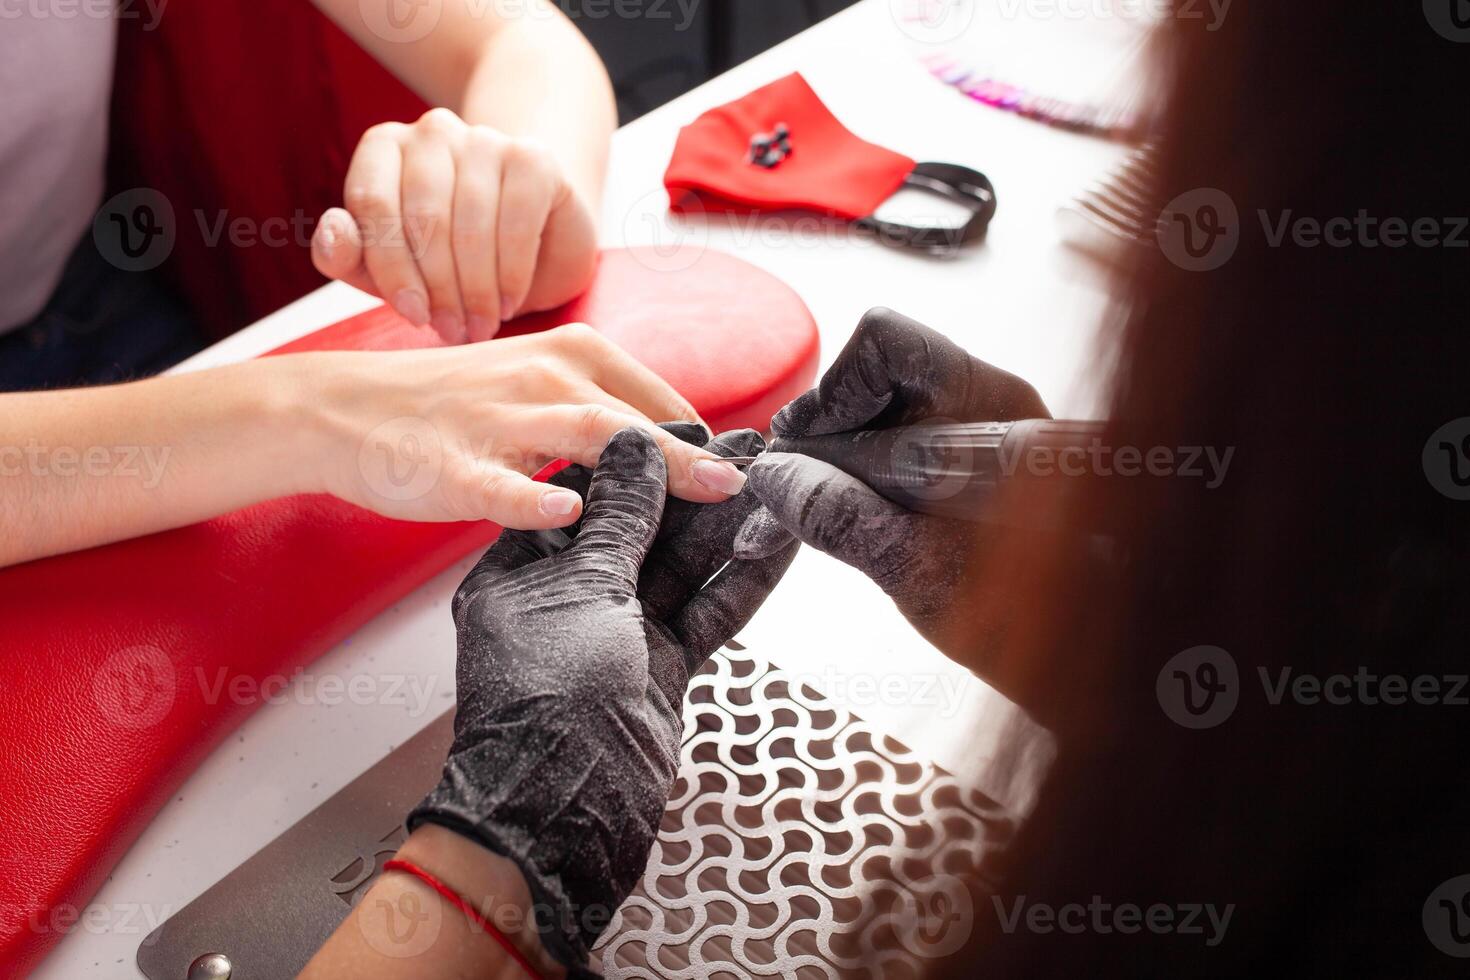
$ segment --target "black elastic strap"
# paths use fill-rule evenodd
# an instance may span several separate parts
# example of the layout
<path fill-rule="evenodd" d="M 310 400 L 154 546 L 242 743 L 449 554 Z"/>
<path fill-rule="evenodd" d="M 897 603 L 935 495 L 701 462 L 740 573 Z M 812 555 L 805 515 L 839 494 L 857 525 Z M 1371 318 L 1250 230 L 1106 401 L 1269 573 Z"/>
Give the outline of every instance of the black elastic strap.
<path fill-rule="evenodd" d="M 959 203 L 971 212 L 970 218 L 962 225 L 945 227 L 921 226 L 883 220 L 871 215 L 858 220 L 858 226 L 876 232 L 884 241 L 937 252 L 951 252 L 964 244 L 983 238 L 997 206 L 993 185 L 983 173 L 961 165 L 933 162 L 918 163 L 904 180 L 904 186 L 937 194 Z"/>

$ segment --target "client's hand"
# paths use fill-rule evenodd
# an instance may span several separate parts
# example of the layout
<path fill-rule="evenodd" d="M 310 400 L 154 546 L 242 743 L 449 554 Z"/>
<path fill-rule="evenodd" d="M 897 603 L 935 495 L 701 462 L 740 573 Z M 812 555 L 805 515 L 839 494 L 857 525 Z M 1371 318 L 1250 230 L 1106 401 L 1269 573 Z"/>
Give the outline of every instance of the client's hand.
<path fill-rule="evenodd" d="M 565 965 L 578 965 L 643 871 L 680 761 L 683 699 L 690 675 L 751 617 L 794 556 L 794 543 L 760 560 L 730 562 L 734 534 L 757 503 L 743 494 L 723 504 L 704 506 L 665 500 L 665 459 L 648 433 L 633 428 L 614 435 L 590 479 L 585 516 L 573 529 L 504 533 L 462 584 L 453 605 L 459 635 L 456 734 L 440 785 L 409 815 L 410 830 L 429 822 L 450 828 L 517 862 L 538 905 L 552 911 L 541 931 L 541 944 Z M 762 448 L 759 435 L 728 433 L 707 446 L 720 455 L 747 455 Z M 589 486 L 587 471 L 575 466 L 554 479 L 577 490 Z M 698 426 L 677 426 L 679 436 L 691 436 Z"/>
<path fill-rule="evenodd" d="M 421 325 L 430 323 L 449 343 L 490 340 L 504 321 L 519 313 L 552 308 L 573 298 L 590 283 L 596 263 L 596 230 L 592 213 L 550 150 L 532 140 L 514 138 L 489 126 L 468 124 L 452 111 L 441 107 L 430 110 L 413 124 L 386 122 L 367 130 L 354 155 L 345 180 L 344 207 L 325 212 L 312 239 L 312 259 L 319 271 L 386 299 L 402 316 Z"/>
<path fill-rule="evenodd" d="M 584 325 L 569 325 L 542 333 L 460 347 L 392 352 L 322 352 L 267 359 L 259 363 L 286 374 L 292 422 L 309 442 L 297 448 L 291 463 L 301 474 L 293 492 L 327 492 L 390 517 L 421 521 L 492 520 L 510 528 L 549 528 L 572 524 L 583 506 L 576 492 L 532 481 L 531 476 L 558 457 L 592 465 L 615 432 L 632 425 L 649 433 L 668 457 L 670 491 L 681 498 L 704 502 L 723 501 L 739 491 L 745 479 L 737 469 L 660 429 L 653 421 L 697 418 L 693 408 L 674 389 L 630 355 Z"/>
<path fill-rule="evenodd" d="M 783 546 L 791 535 L 863 571 L 890 596 L 913 625 L 944 650 L 963 617 L 961 586 L 980 530 L 976 525 L 913 513 L 885 499 L 858 480 L 828 464 L 808 457 L 780 452 L 781 439 L 908 425 L 928 420 L 981 421 L 1050 417 L 1039 396 L 1026 381 L 973 357 L 940 334 L 888 309 L 869 310 L 818 386 L 792 402 L 773 419 L 774 447 L 747 469 L 748 489 L 766 506 L 755 513 L 737 538 L 736 554 L 749 559 Z"/>

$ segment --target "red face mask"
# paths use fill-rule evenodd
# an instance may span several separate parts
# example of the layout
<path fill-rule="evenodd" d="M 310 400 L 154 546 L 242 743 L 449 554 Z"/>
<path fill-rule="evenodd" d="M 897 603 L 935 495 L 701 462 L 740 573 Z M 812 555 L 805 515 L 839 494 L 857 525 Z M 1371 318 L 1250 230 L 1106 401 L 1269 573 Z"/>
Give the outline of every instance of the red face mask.
<path fill-rule="evenodd" d="M 993 189 L 982 173 L 952 164 L 923 163 L 858 138 L 843 126 L 799 73 L 793 73 L 726 105 L 709 110 L 681 130 L 664 180 L 674 212 L 718 211 L 744 213 L 767 210 L 805 210 L 860 223 L 902 243 L 928 248 L 948 248 L 981 237 L 996 207 Z M 881 204 L 906 184 L 954 199 L 972 212 L 964 227 L 924 228 L 878 220 L 872 215 Z"/>

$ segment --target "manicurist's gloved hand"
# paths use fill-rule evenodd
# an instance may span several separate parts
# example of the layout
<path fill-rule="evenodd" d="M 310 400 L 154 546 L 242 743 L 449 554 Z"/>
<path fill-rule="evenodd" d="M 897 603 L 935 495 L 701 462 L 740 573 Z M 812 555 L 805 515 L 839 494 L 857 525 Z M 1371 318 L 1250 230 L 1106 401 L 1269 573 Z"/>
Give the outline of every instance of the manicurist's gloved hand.
<path fill-rule="evenodd" d="M 1032 385 L 969 354 L 940 334 L 891 310 L 877 308 L 864 315 L 852 337 L 816 387 L 792 402 L 773 419 L 774 447 L 748 468 L 746 493 L 758 497 L 765 506 L 750 518 L 737 540 L 736 554 L 752 558 L 782 547 L 791 535 L 863 571 L 893 599 L 911 623 L 944 650 L 965 617 L 960 587 L 985 531 L 977 525 L 914 513 L 883 498 L 853 476 L 811 457 L 779 452 L 783 439 L 910 425 L 928 420 L 1000 421 L 1050 416 Z"/>
<path fill-rule="evenodd" d="M 458 703 L 454 740 L 440 783 L 408 818 L 411 830 L 429 822 L 445 826 L 516 862 L 537 904 L 552 913 L 541 929 L 541 944 L 568 968 L 582 965 L 599 933 L 643 873 L 679 762 L 683 699 L 691 673 L 749 620 L 782 575 L 796 550 L 793 542 L 756 561 L 730 561 L 735 533 L 758 504 L 744 493 L 714 506 L 666 499 L 665 458 L 648 432 L 626 428 L 610 440 L 593 474 L 574 466 L 553 479 L 587 496 L 582 519 L 564 530 L 504 533 L 461 585 L 452 607 L 458 628 Z M 759 435 L 749 431 L 725 434 L 705 447 L 720 456 L 749 455 L 763 448 Z M 666 426 L 685 441 L 704 441 L 696 424 Z"/>

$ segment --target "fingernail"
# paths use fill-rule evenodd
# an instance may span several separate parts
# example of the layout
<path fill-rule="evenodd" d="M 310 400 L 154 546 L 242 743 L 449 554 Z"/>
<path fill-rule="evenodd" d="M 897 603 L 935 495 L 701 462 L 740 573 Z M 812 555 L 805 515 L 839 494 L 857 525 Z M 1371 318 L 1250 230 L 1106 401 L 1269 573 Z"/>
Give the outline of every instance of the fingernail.
<path fill-rule="evenodd" d="M 334 222 L 329 220 L 321 222 L 318 238 L 319 245 L 324 253 L 329 257 L 340 241 L 340 235 Z"/>
<path fill-rule="evenodd" d="M 466 329 L 464 321 L 458 314 L 451 311 L 439 311 L 434 313 L 431 321 L 434 328 L 443 338 L 451 343 L 462 343 L 466 336 Z"/>
<path fill-rule="evenodd" d="M 705 459 L 696 461 L 692 467 L 692 475 L 697 482 L 708 489 L 731 496 L 739 494 L 746 483 L 746 475 L 733 465 L 722 461 Z"/>
<path fill-rule="evenodd" d="M 510 320 L 515 312 L 517 304 L 508 297 L 504 297 L 501 301 L 500 313 L 502 322 Z"/>
<path fill-rule="evenodd" d="M 416 290 L 404 289 L 395 294 L 392 304 L 396 311 L 406 319 L 417 325 L 424 325 L 429 323 L 429 312 L 426 298 Z"/>
<path fill-rule="evenodd" d="M 494 337 L 498 332 L 500 325 L 499 321 L 491 321 L 489 318 L 477 315 L 472 315 L 467 319 L 468 337 L 474 341 L 482 341 Z"/>
<path fill-rule="evenodd" d="M 552 489 L 542 494 L 539 504 L 541 512 L 549 516 L 560 517 L 572 514 L 580 504 L 581 498 L 575 492 L 563 489 Z"/>

